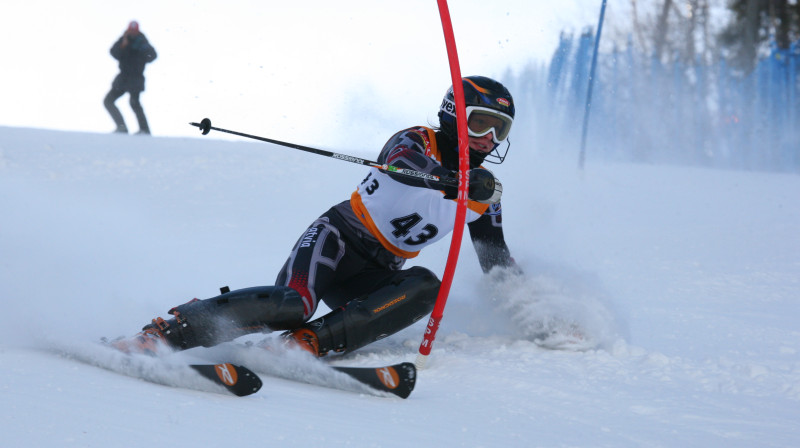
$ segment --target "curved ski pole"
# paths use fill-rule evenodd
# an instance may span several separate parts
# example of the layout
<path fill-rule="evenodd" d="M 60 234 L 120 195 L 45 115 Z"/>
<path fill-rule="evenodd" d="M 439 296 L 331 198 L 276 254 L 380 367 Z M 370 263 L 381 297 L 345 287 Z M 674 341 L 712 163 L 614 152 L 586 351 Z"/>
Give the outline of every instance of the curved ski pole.
<path fill-rule="evenodd" d="M 458 186 L 458 179 L 452 178 L 444 178 L 426 173 L 410 169 L 399 168 L 386 164 L 382 164 L 353 156 L 281 141 L 217 127 L 213 127 L 209 118 L 204 118 L 200 123 L 190 122 L 189 124 L 199 128 L 204 136 L 212 130 L 283 146 L 328 157 L 375 168 L 384 171 L 406 176 L 426 179 L 431 182 L 431 187 L 435 189 L 443 189 L 446 187 Z"/>

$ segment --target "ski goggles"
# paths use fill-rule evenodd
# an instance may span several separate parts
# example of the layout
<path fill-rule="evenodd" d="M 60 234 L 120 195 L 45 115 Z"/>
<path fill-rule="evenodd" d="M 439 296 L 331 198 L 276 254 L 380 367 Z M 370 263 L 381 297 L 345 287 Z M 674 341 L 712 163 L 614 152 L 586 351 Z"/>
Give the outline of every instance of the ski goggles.
<path fill-rule="evenodd" d="M 512 117 L 504 113 L 491 109 L 479 106 L 468 106 L 466 109 L 468 128 L 468 135 L 472 137 L 482 137 L 491 132 L 493 133 L 493 139 L 494 143 L 499 144 L 506 140 L 509 134 L 513 121 Z"/>

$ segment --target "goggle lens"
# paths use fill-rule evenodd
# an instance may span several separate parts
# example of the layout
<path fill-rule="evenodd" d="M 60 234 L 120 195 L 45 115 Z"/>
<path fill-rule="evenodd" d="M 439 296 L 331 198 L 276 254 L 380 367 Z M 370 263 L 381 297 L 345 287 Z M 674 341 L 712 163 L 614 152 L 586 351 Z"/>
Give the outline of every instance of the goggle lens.
<path fill-rule="evenodd" d="M 513 120 L 510 116 L 491 109 L 471 106 L 467 108 L 468 125 L 469 135 L 473 137 L 480 137 L 484 136 L 492 131 L 494 142 L 498 144 L 506 140 L 510 131 Z"/>

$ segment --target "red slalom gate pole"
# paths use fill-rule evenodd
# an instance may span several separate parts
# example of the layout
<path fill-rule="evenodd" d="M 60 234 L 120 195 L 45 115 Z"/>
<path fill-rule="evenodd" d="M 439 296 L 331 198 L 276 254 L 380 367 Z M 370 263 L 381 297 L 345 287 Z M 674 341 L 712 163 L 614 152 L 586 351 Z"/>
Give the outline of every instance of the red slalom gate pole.
<path fill-rule="evenodd" d="M 468 171 L 469 167 L 467 122 L 463 86 L 452 24 L 446 0 L 437 0 L 444 34 L 451 74 L 454 97 L 456 105 L 456 115 L 458 134 L 459 158 L 459 181 L 455 222 L 450 248 L 441 285 L 434 308 L 428 322 L 415 364 L 420 369 L 424 367 L 440 324 L 451 286 L 456 266 L 461 244 L 466 217 L 468 190 Z"/>

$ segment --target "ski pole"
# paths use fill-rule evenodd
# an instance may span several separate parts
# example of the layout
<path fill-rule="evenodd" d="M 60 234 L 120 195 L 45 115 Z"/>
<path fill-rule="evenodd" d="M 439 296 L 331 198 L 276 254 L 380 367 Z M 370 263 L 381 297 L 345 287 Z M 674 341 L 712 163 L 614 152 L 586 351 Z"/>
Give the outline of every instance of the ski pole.
<path fill-rule="evenodd" d="M 458 179 L 454 178 L 444 178 L 430 174 L 410 169 L 400 168 L 385 164 L 380 164 L 376 162 L 348 155 L 286 142 L 244 133 L 236 131 L 211 126 L 211 122 L 209 118 L 205 118 L 200 123 L 192 122 L 188 124 L 200 128 L 202 135 L 206 135 L 212 130 L 266 142 L 304 151 L 349 162 L 372 167 L 382 170 L 406 176 L 421 178 L 431 181 L 430 188 L 441 189 L 447 187 L 458 186 Z"/>

